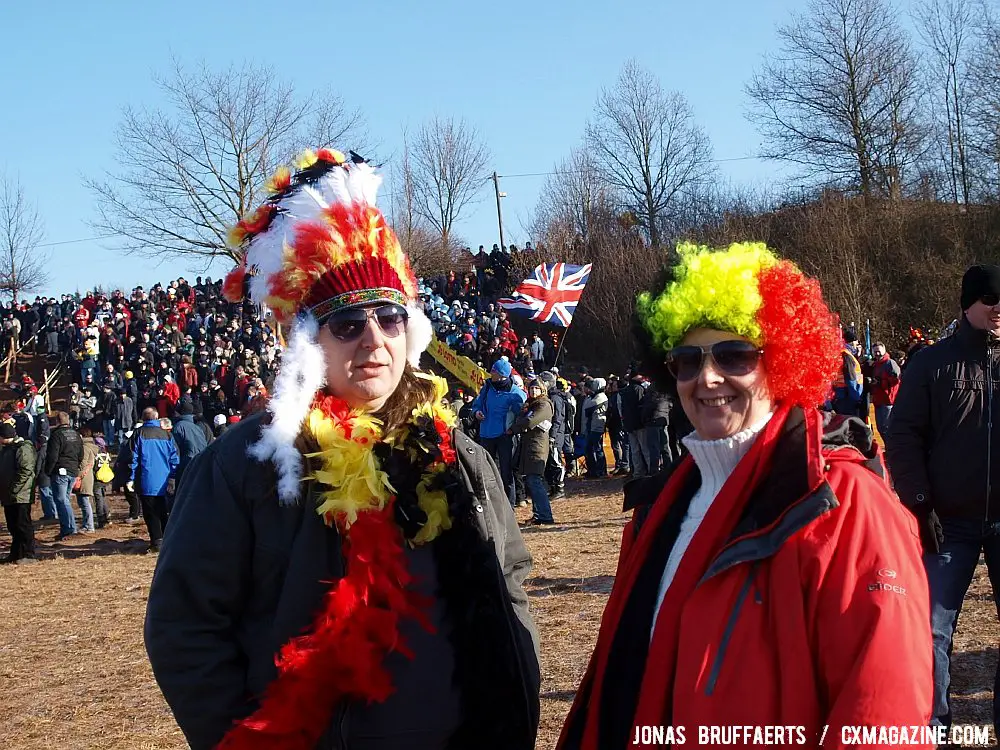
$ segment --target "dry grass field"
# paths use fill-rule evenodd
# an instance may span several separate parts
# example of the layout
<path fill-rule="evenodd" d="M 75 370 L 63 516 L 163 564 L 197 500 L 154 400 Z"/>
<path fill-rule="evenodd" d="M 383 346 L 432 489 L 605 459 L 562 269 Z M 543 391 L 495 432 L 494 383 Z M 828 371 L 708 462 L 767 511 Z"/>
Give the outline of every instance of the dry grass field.
<path fill-rule="evenodd" d="M 0 748 L 11 750 L 174 750 L 186 746 L 152 678 L 142 643 L 143 614 L 155 557 L 144 554 L 143 527 L 119 525 L 71 544 L 55 544 L 56 528 L 45 527 L 39 531 L 44 562 L 33 566 L 0 567 L 0 727 Z M 553 504 L 558 526 L 531 528 L 524 532 L 536 562 L 528 589 L 543 640 L 542 724 L 537 749 L 553 748 L 562 722 L 590 654 L 613 577 L 621 531 L 625 521 L 620 510 L 620 481 L 572 483 L 569 497 Z M 968 598 L 955 645 L 955 723 L 989 724 L 989 697 L 997 655 L 997 622 L 985 570 L 981 567 Z M 114 503 L 115 518 L 124 518 L 125 506 L 119 497 Z M 2 552 L 10 537 L 0 537 Z"/>

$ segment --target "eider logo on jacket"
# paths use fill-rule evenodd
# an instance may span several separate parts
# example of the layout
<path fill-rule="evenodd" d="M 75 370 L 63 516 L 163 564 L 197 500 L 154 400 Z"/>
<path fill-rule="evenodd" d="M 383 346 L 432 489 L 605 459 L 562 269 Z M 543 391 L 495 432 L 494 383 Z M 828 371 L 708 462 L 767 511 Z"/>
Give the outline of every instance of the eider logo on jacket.
<path fill-rule="evenodd" d="M 877 580 L 867 586 L 869 592 L 884 591 L 898 594 L 906 596 L 906 588 L 891 582 L 897 578 L 897 572 L 890 568 L 882 568 L 877 571 Z"/>

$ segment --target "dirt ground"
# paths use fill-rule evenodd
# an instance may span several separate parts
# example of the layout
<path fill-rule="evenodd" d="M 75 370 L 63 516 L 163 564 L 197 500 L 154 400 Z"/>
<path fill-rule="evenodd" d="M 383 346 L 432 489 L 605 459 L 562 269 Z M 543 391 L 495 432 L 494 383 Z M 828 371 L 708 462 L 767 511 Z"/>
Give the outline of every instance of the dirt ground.
<path fill-rule="evenodd" d="M 142 645 L 142 619 L 155 557 L 145 554 L 144 527 L 119 524 L 73 543 L 55 543 L 56 527 L 46 526 L 38 531 L 44 563 L 0 568 L 0 736 L 0 747 L 9 750 L 170 750 L 187 747 L 154 682 Z M 552 749 L 595 640 L 600 619 L 612 582 L 624 517 L 620 512 L 620 481 L 590 483 L 571 483 L 568 499 L 553 503 L 557 526 L 526 529 L 525 535 L 536 565 L 527 586 L 541 635 L 543 657 L 542 722 L 537 749 Z M 955 723 L 986 724 L 990 723 L 990 694 L 997 657 L 997 621 L 985 569 L 981 565 L 968 597 L 955 644 Z M 121 498 L 113 499 L 115 520 L 124 519 L 126 507 Z M 5 552 L 10 537 L 0 534 L 0 552 Z"/>

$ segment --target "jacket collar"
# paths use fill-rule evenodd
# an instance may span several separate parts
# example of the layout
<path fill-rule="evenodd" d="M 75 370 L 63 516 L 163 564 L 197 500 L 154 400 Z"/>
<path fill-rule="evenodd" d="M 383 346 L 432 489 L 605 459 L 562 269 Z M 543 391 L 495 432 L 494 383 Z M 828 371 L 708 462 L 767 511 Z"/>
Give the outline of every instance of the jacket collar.
<path fill-rule="evenodd" d="M 998 339 L 993 333 L 973 327 L 964 313 L 955 335 L 956 337 L 965 343 L 983 349 L 998 345 Z"/>

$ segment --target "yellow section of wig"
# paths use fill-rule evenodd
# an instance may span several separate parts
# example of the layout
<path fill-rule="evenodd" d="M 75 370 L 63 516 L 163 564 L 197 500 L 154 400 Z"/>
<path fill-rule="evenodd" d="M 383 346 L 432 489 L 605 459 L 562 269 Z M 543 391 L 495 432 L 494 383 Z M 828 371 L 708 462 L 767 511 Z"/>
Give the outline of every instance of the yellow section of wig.
<path fill-rule="evenodd" d="M 779 259 L 762 243 L 735 243 L 724 249 L 714 249 L 689 243 L 680 243 L 677 249 L 679 258 L 674 279 L 660 295 L 654 296 L 646 291 L 637 297 L 637 307 L 642 323 L 652 335 L 656 346 L 665 352 L 677 345 L 690 330 L 700 327 L 712 328 L 733 333 L 762 345 L 762 335 L 757 316 L 763 302 L 758 285 L 760 271 L 777 263 Z"/>

